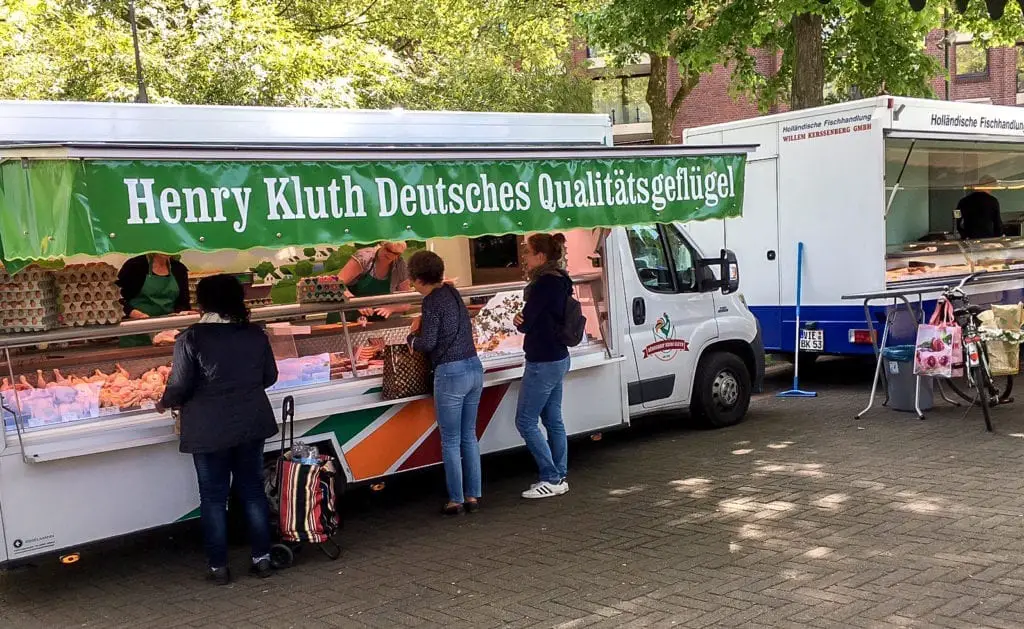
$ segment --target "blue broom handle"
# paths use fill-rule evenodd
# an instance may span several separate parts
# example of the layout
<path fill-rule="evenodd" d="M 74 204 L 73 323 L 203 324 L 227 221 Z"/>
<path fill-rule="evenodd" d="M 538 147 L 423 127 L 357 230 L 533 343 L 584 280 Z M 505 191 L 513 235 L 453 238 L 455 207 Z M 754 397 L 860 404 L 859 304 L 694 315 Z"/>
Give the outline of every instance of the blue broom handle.
<path fill-rule="evenodd" d="M 804 248 L 804 244 L 801 240 L 798 245 L 797 275 L 796 298 L 796 318 L 795 325 L 796 327 L 795 334 L 796 341 L 795 354 L 798 363 L 801 316 L 802 288 L 802 269 Z M 799 374 L 798 365 L 794 365 L 794 373 L 793 390 L 798 389 L 798 376 Z"/>

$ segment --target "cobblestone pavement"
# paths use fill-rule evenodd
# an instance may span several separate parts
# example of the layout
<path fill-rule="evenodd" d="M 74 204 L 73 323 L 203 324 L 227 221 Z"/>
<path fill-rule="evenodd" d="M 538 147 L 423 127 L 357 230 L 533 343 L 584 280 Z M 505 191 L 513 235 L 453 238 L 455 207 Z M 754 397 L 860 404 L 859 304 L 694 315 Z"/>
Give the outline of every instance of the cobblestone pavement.
<path fill-rule="evenodd" d="M 436 471 L 392 480 L 385 492 L 354 491 L 347 510 L 345 558 L 334 563 L 307 549 L 296 567 L 265 582 L 242 578 L 229 588 L 213 588 L 200 579 L 201 556 L 195 527 L 156 533 L 111 545 L 70 568 L 49 565 L 0 575 L 0 626 L 5 627 L 451 627 L 931 627 L 1024 627 L 1024 417 L 1019 406 L 995 409 L 996 435 L 985 434 L 978 410 L 942 409 L 923 421 L 882 409 L 858 423 L 850 418 L 864 403 L 869 372 L 838 361 L 822 365 L 821 397 L 811 400 L 757 399 L 745 424 L 721 431 L 693 431 L 677 418 L 661 418 L 572 447 L 571 493 L 562 498 L 528 503 L 517 497 L 531 479 L 531 463 L 521 452 L 485 461 L 485 510 L 452 520 L 436 516 L 442 484 Z M 788 384 L 781 375 L 770 384 L 779 390 Z M 234 557 L 244 566 L 244 548 Z"/>

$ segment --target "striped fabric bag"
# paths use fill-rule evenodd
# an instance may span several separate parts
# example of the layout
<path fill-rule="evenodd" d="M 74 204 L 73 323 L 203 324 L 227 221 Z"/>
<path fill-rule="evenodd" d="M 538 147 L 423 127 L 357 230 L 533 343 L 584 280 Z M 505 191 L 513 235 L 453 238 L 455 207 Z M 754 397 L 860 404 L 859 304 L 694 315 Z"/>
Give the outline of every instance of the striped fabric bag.
<path fill-rule="evenodd" d="M 322 544 L 329 542 L 341 526 L 336 504 L 336 462 L 329 456 L 320 456 L 320 462 L 314 465 L 292 461 L 287 455 L 279 461 L 280 469 L 279 504 L 280 511 L 279 527 L 283 541 Z"/>

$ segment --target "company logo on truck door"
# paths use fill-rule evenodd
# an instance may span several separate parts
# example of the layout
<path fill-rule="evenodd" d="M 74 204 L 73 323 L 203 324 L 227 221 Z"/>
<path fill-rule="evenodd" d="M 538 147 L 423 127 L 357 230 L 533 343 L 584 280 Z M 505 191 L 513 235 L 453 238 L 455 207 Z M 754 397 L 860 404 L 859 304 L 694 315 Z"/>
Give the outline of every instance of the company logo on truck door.
<path fill-rule="evenodd" d="M 653 333 L 656 341 L 643 349 L 643 358 L 654 357 L 663 361 L 670 361 L 680 352 L 688 352 L 690 347 L 687 340 L 675 338 L 674 326 L 666 312 L 654 324 Z"/>

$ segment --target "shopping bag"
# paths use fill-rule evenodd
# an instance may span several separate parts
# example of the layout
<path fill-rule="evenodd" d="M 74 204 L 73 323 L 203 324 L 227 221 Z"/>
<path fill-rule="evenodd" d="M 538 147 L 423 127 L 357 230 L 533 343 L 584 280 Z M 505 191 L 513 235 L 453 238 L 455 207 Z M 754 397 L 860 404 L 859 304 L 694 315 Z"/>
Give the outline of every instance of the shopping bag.
<path fill-rule="evenodd" d="M 943 325 L 923 324 L 918 327 L 915 352 L 914 375 L 950 378 L 952 374 L 953 360 L 953 347 L 952 328 Z"/>
<path fill-rule="evenodd" d="M 951 364 L 950 377 L 959 378 L 964 376 L 964 356 L 962 338 L 962 328 L 956 323 L 952 303 L 942 298 L 938 303 L 929 321 L 929 325 L 945 328 L 949 331 L 951 350 Z"/>
<path fill-rule="evenodd" d="M 1012 332 L 1020 330 L 1023 318 L 1021 304 L 1005 305 L 992 305 L 990 311 L 983 313 L 980 318 L 982 331 L 991 333 L 985 335 L 989 372 L 994 376 L 1017 375 L 1020 369 L 1020 345 L 1006 340 L 1001 340 L 991 337 L 999 336 L 1001 332 Z"/>
<path fill-rule="evenodd" d="M 989 371 L 992 376 L 1005 376 L 1018 374 L 1020 369 L 1020 345 L 1004 341 L 987 340 L 986 345 L 988 359 Z"/>
<path fill-rule="evenodd" d="M 316 464 L 309 464 L 291 460 L 289 453 L 280 460 L 279 515 L 279 527 L 282 539 L 288 542 L 326 543 L 340 529 L 340 517 L 337 510 L 336 479 L 337 473 L 334 460 L 322 454 Z"/>
<path fill-rule="evenodd" d="M 431 394 L 433 376 L 428 357 L 424 354 L 411 350 L 408 345 L 386 345 L 383 354 L 383 370 L 382 399 L 389 400 Z"/>

